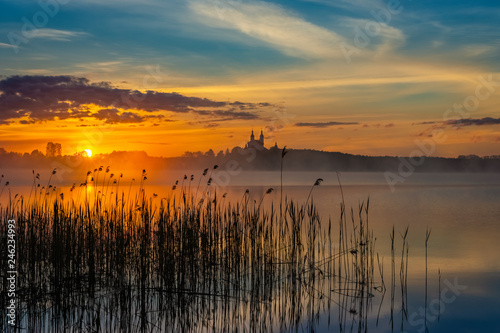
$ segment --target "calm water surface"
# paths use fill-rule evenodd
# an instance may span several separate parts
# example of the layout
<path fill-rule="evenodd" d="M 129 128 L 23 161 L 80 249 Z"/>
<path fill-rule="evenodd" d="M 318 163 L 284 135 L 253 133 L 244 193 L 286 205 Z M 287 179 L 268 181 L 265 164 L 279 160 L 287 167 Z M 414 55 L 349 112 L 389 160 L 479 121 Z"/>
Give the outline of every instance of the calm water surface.
<path fill-rule="evenodd" d="M 430 332 L 500 332 L 500 220 L 500 174 L 415 174 L 392 191 L 381 173 L 346 173 L 340 175 L 345 203 L 356 211 L 360 204 L 369 198 L 369 227 L 373 230 L 376 240 L 376 250 L 383 261 L 386 280 L 390 280 L 390 234 L 394 226 L 396 237 L 396 267 L 398 271 L 402 234 L 408 226 L 409 257 L 407 298 L 408 302 L 408 315 L 401 322 L 401 292 L 397 290 L 394 298 L 392 323 L 390 294 L 376 294 L 372 300 L 371 311 L 367 314 L 368 332 L 389 332 L 393 331 L 424 332 L 425 286 L 425 234 L 427 228 L 431 230 L 428 248 L 428 298 L 427 325 Z M 303 203 L 307 199 L 312 185 L 317 178 L 325 179 L 323 183 L 313 189 L 311 197 L 323 218 L 323 227 L 327 225 L 330 217 L 334 228 L 338 227 L 342 197 L 336 173 L 284 173 L 284 196 Z M 253 201 L 259 202 L 268 188 L 272 187 L 276 190 L 264 198 L 263 203 L 267 208 L 273 203 L 278 206 L 280 195 L 279 174 L 268 172 L 258 172 L 233 176 L 228 179 L 213 173 L 214 184 L 208 189 L 220 195 L 227 192 L 227 201 L 240 201 L 247 188 Z M 325 308 L 315 322 L 315 332 L 339 331 L 338 320 L 338 310 L 333 301 L 331 309 Z M 156 193 L 160 198 L 168 194 L 175 179 L 182 179 L 183 172 L 165 174 L 160 180 L 147 181 L 146 191 L 149 195 Z M 28 197 L 30 187 L 26 181 L 11 181 L 10 192 L 12 197 L 18 192 Z M 358 331 L 358 319 L 354 314 L 343 329 L 347 331 Z M 55 192 L 69 194 L 67 184 L 61 183 Z M 191 185 L 190 191 L 195 191 L 198 184 L 197 174 Z M 0 199 L 4 204 L 8 196 L 8 190 L 4 190 Z M 127 192 L 129 183 L 125 179 L 122 190 Z M 137 186 L 131 186 L 132 194 L 137 190 Z M 439 284 L 438 269 L 442 276 Z M 305 332 L 311 328 L 303 325 Z M 187 180 L 183 186 L 190 186 Z M 205 179 L 200 188 L 204 189 Z"/>

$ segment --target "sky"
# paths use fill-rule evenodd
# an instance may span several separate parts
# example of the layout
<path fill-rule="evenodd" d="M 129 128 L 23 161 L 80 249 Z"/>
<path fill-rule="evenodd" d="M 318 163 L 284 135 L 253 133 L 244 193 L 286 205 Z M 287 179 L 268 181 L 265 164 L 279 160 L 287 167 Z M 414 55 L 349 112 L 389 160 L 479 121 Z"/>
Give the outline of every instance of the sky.
<path fill-rule="evenodd" d="M 30 152 L 35 149 L 44 150 L 47 141 L 61 142 L 64 155 L 90 149 L 96 154 L 122 150 L 143 150 L 153 156 L 178 156 L 187 151 L 223 150 L 245 144 L 251 131 L 264 132 L 267 147 L 274 145 L 369 155 L 426 155 L 455 157 L 461 154 L 496 155 L 500 154 L 500 5 L 497 1 L 351 0 L 297 0 L 275 1 L 233 0 L 107 0 L 47 0 L 35 1 L 0 1 L 0 146 L 9 151 Z"/>

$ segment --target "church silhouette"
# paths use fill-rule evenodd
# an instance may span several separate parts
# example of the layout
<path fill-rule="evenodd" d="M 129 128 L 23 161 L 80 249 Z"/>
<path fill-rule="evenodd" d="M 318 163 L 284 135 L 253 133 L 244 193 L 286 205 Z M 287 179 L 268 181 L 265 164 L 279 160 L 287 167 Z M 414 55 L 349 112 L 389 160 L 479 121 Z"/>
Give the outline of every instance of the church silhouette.
<path fill-rule="evenodd" d="M 253 148 L 259 150 L 267 150 L 264 146 L 264 137 L 262 129 L 258 140 L 255 139 L 254 131 L 252 130 L 250 137 L 250 141 L 248 141 L 245 147 L 246 148 Z M 272 148 L 271 146 L 271 150 L 275 150 L 279 149 L 277 145 L 277 142 Z"/>
<path fill-rule="evenodd" d="M 250 137 L 250 141 L 247 143 L 247 147 L 250 148 L 260 148 L 264 147 L 264 137 L 262 129 L 261 132 L 259 140 L 255 140 L 255 137 L 253 129 Z"/>

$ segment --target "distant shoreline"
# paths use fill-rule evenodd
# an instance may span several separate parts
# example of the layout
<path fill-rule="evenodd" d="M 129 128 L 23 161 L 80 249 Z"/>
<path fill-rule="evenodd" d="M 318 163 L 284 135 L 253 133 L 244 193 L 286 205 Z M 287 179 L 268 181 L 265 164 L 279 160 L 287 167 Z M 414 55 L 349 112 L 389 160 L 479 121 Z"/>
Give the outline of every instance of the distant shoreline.
<path fill-rule="evenodd" d="M 67 169 L 87 171 L 100 166 L 109 166 L 113 169 L 183 170 L 202 170 L 218 164 L 223 170 L 233 171 L 237 170 L 252 171 L 279 171 L 282 157 L 280 148 L 274 147 L 270 149 L 262 148 L 258 149 L 235 147 L 230 151 L 215 153 L 211 150 L 207 152 L 188 152 L 179 157 L 149 157 L 145 151 L 115 151 L 109 154 L 99 154 L 92 157 L 72 156 L 68 155 L 52 157 L 48 157 L 37 150 L 29 154 L 24 154 L 0 150 L 0 169 L 7 169 Z M 355 155 L 346 153 L 299 149 L 287 149 L 287 154 L 283 158 L 283 171 L 326 171 L 371 172 L 400 172 L 407 169 L 413 172 L 473 172 L 500 173 L 500 156 L 493 156 L 481 157 L 473 155 L 450 158 L 427 156 L 412 157 Z"/>

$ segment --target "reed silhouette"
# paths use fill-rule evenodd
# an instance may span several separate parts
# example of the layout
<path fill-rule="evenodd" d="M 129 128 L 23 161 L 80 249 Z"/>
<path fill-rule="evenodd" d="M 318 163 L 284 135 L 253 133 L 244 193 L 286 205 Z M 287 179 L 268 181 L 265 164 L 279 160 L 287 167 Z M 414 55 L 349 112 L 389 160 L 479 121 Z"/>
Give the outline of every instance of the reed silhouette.
<path fill-rule="evenodd" d="M 204 170 L 198 181 L 192 176 L 177 182 L 166 197 L 146 194 L 147 172 L 143 169 L 137 190 L 132 192 L 133 179 L 128 187 L 120 183 L 122 176 L 102 166 L 88 172 L 80 186 L 73 185 L 65 195 L 50 184 L 53 171 L 46 186 L 40 186 L 40 176 L 33 171 L 34 180 L 28 201 L 19 196 L 0 206 L 1 230 L 6 230 L 7 219 L 15 219 L 19 279 L 17 283 L 18 313 L 15 331 L 116 332 L 191 332 L 247 330 L 252 331 L 315 331 L 319 316 L 333 307 L 338 309 L 338 330 L 367 332 L 369 315 L 375 294 L 384 297 L 386 289 L 383 273 L 383 263 L 375 249 L 375 239 L 368 222 L 369 200 L 360 203 L 357 210 L 346 208 L 340 182 L 341 201 L 338 227 L 330 219 L 325 226 L 314 203 L 314 188 L 321 185 L 322 179 L 317 179 L 308 193 L 307 200 L 301 204 L 282 197 L 283 188 L 280 189 L 280 211 L 275 211 L 271 187 L 252 203 L 248 189 L 239 201 L 227 200 L 226 194 L 218 195 L 211 176 L 217 166 Z M 407 284 L 408 250 L 407 229 L 403 235 L 400 275 L 402 316 L 407 316 Z M 392 233 L 391 322 L 395 294 L 394 229 Z M 2 318 L 0 327 L 4 332 L 12 328 Z M 2 288 L 1 304 L 7 304 L 6 294 Z M 6 257 L 2 246 L 2 259 Z"/>

